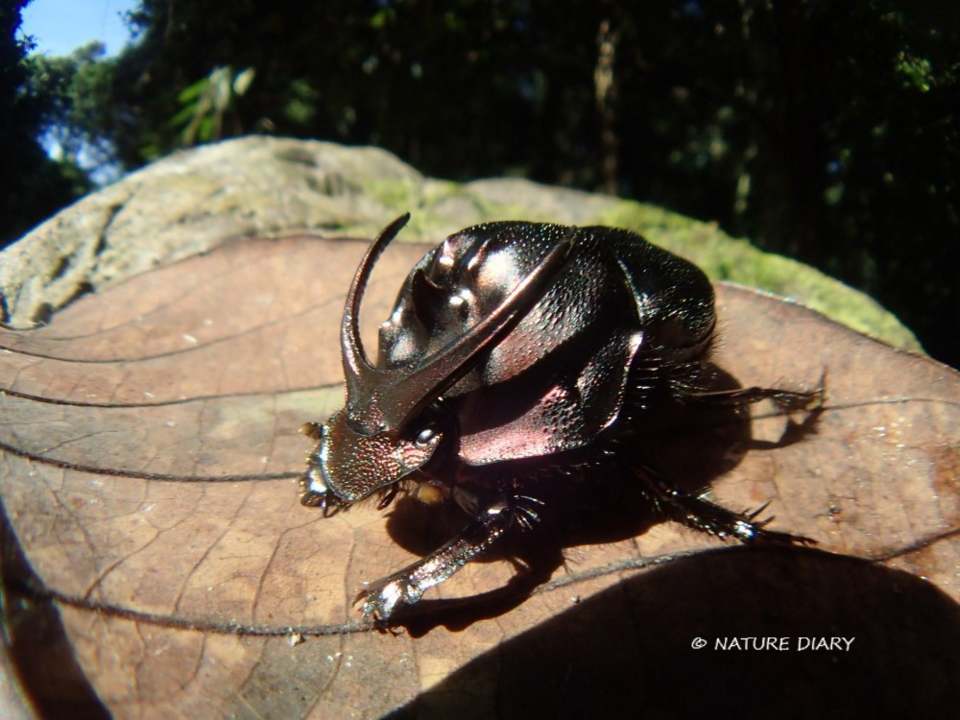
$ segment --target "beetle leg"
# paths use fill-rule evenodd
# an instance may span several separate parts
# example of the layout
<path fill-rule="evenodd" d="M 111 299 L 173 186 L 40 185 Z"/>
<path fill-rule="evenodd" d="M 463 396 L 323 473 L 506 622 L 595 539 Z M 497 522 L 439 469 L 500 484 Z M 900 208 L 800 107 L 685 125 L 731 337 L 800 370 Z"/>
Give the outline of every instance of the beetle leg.
<path fill-rule="evenodd" d="M 543 507 L 546 504 L 541 500 L 532 496 L 516 494 L 511 497 L 511 502 L 517 521 L 521 528 L 528 531 L 533 529 L 534 525 L 540 521 L 540 517 L 537 511 L 533 506 Z"/>
<path fill-rule="evenodd" d="M 813 391 L 792 391 L 779 388 L 755 387 L 716 391 L 700 391 L 687 393 L 686 397 L 699 401 L 731 406 L 741 406 L 759 402 L 765 399 L 770 399 L 779 409 L 788 411 L 818 409 L 824 402 L 824 390 L 823 386 Z"/>
<path fill-rule="evenodd" d="M 817 387 L 811 391 L 793 391 L 781 388 L 753 387 L 711 391 L 692 388 L 681 385 L 678 388 L 683 397 L 703 402 L 732 406 L 742 406 L 770 399 L 779 408 L 784 411 L 815 410 L 822 409 L 826 396 L 826 372 L 824 371 L 819 380 Z"/>
<path fill-rule="evenodd" d="M 398 607 L 415 604 L 426 590 L 439 584 L 450 577 L 476 556 L 490 548 L 515 524 L 528 529 L 539 517 L 530 505 L 543 505 L 543 501 L 527 496 L 501 496 L 478 514 L 458 536 L 424 558 L 389 576 L 365 585 L 354 602 L 361 603 L 361 611 L 364 616 L 382 623 L 388 619 Z"/>
<path fill-rule="evenodd" d="M 760 521 L 755 519 L 769 506 L 769 501 L 752 511 L 740 513 L 725 508 L 709 501 L 700 496 L 687 493 L 673 486 L 648 468 L 643 468 L 637 474 L 657 507 L 668 516 L 692 528 L 724 538 L 732 537 L 746 543 L 758 541 L 775 542 L 789 544 L 816 544 L 812 538 L 764 529 L 774 519 L 773 515 Z"/>

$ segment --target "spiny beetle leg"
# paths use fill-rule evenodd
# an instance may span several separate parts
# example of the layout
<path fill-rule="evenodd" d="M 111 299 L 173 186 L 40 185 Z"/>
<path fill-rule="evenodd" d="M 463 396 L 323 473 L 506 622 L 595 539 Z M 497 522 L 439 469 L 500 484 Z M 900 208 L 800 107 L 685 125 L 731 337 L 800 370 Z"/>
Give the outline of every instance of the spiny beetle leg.
<path fill-rule="evenodd" d="M 755 520 L 766 508 L 769 502 L 752 511 L 740 513 L 725 508 L 696 495 L 689 494 L 671 485 L 649 468 L 643 468 L 638 474 L 647 492 L 661 511 L 668 516 L 694 529 L 723 538 L 733 537 L 746 543 L 755 542 L 772 542 L 784 544 L 816 544 L 814 539 L 771 530 L 765 528 L 774 518 Z"/>
<path fill-rule="evenodd" d="M 715 391 L 697 390 L 687 390 L 682 393 L 685 397 L 702 402 L 731 406 L 743 406 L 769 399 L 780 409 L 787 412 L 803 410 L 814 411 L 822 409 L 826 396 L 826 370 L 824 370 L 815 389 L 810 391 L 795 391 L 782 388 L 769 388 L 756 386 Z"/>
<path fill-rule="evenodd" d="M 498 499 L 483 510 L 454 539 L 424 558 L 389 576 L 367 584 L 358 595 L 354 602 L 361 603 L 361 614 L 382 624 L 400 607 L 416 604 L 426 590 L 445 581 L 475 557 L 495 544 L 515 523 L 528 530 L 540 518 L 533 508 L 545 505 L 542 501 L 534 497 L 517 495 Z"/>
<path fill-rule="evenodd" d="M 794 391 L 778 388 L 751 387 L 729 390 L 693 392 L 687 396 L 693 399 L 702 402 L 733 406 L 743 406 L 769 399 L 779 408 L 785 411 L 808 410 L 814 410 L 820 407 L 824 400 L 824 389 L 822 386 L 812 391 Z"/>
<path fill-rule="evenodd" d="M 508 510 L 514 514 L 517 522 L 521 528 L 528 531 L 533 529 L 534 525 L 540 521 L 539 510 L 546 505 L 544 501 L 532 496 L 516 494 L 511 497 L 508 502 L 509 506 Z"/>

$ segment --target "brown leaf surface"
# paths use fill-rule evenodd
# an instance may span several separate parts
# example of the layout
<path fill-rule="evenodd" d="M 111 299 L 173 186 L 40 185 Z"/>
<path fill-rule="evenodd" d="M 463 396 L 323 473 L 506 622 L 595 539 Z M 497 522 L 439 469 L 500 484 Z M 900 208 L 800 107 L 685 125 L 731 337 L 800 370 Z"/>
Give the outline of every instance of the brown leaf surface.
<path fill-rule="evenodd" d="M 337 334 L 343 294 L 366 244 L 358 241 L 302 237 L 279 240 L 245 240 L 133 279 L 73 305 L 33 332 L 0 331 L 0 481 L 7 524 L 3 564 L 11 661 L 40 712 L 112 713 L 118 717 L 376 717 L 401 706 L 425 716 L 517 716 L 556 703 L 570 717 L 580 705 L 620 716 L 631 701 L 672 714 L 692 672 L 709 697 L 711 675 L 720 692 L 748 676 L 755 702 L 765 676 L 802 704 L 835 673 L 857 694 L 842 663 L 915 683 L 935 708 L 955 672 L 960 580 L 960 430 L 960 382 L 955 372 L 926 358 L 892 350 L 801 307 L 736 287 L 718 288 L 723 337 L 716 362 L 745 385 L 813 387 L 826 369 L 828 400 L 816 433 L 795 444 L 751 451 L 712 485 L 716 500 L 731 508 L 752 507 L 770 499 L 776 528 L 816 538 L 822 551 L 716 549 L 722 544 L 670 523 L 655 523 L 639 535 L 615 536 L 567 550 L 567 562 L 527 600 L 475 620 L 396 636 L 369 631 L 350 604 L 360 585 L 409 563 L 415 555 L 392 538 L 384 515 L 368 505 L 327 519 L 297 503 L 296 481 L 308 443 L 296 430 L 304 421 L 324 418 L 343 401 Z M 745 677 L 715 674 L 733 657 L 694 653 L 690 640 L 711 635 L 857 635 L 857 659 L 780 653 L 773 668 L 762 651 L 736 656 Z M 389 251 L 375 274 L 364 308 L 367 343 L 423 246 L 399 245 Z M 431 596 L 470 596 L 505 585 L 514 569 L 504 560 L 472 564 Z M 784 430 L 784 418 L 764 416 L 762 407 L 751 424 L 754 438 L 776 441 Z M 934 651 L 936 672 L 907 659 Z"/>

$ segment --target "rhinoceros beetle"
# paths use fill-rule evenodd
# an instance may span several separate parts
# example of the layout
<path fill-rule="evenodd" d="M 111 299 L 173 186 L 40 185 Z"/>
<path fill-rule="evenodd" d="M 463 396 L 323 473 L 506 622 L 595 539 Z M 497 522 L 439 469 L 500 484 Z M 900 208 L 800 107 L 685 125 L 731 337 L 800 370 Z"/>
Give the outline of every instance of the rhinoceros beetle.
<path fill-rule="evenodd" d="M 400 489 L 429 490 L 425 495 L 454 501 L 472 518 L 461 534 L 422 560 L 367 586 L 358 596 L 363 614 L 383 623 L 398 608 L 416 603 L 427 589 L 441 583 L 513 528 L 530 529 L 547 507 L 525 479 L 562 470 L 569 461 L 616 456 L 640 416 L 656 412 L 656 394 L 714 397 L 744 403 L 770 397 L 782 405 L 805 406 L 816 394 L 755 387 L 722 393 L 703 393 L 690 378 L 709 353 L 716 326 L 713 289 L 701 269 L 626 230 L 517 222 L 488 222 L 451 235 L 416 264 L 404 282 L 391 315 L 380 327 L 377 363 L 370 362 L 359 339 L 358 318 L 361 299 L 376 259 L 409 219 L 409 213 L 390 223 L 367 251 L 347 293 L 340 334 L 347 404 L 324 424 L 307 423 L 302 430 L 317 441 L 301 480 L 301 502 L 330 514 L 378 493 L 385 508 Z M 735 513 L 688 493 L 648 468 L 635 473 L 654 504 L 685 524 L 726 538 L 796 542 L 808 539 L 766 530 L 757 513 Z"/>

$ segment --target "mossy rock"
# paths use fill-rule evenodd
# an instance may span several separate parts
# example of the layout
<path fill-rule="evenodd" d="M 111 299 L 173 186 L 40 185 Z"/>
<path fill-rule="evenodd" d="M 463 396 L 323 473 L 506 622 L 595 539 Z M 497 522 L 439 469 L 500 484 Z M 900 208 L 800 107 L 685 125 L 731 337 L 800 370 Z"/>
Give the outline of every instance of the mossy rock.
<path fill-rule="evenodd" d="M 414 216 L 401 237 L 406 241 L 436 242 L 451 232 L 476 223 L 503 218 L 582 225 L 601 224 L 629 228 L 700 265 L 712 278 L 752 286 L 797 301 L 851 327 L 903 349 L 921 349 L 910 331 L 872 299 L 809 267 L 783 257 L 759 251 L 744 240 L 731 238 L 714 226 L 650 205 L 512 178 L 480 180 L 463 184 L 427 178 L 383 149 L 310 141 L 255 136 L 221 142 L 168 156 L 65 209 L 0 254 L 0 310 L 4 324 L 19 328 L 31 327 L 79 295 L 106 286 L 155 267 L 202 252 L 237 237 L 281 235 L 304 231 L 370 238 L 392 217 L 410 210 Z"/>

